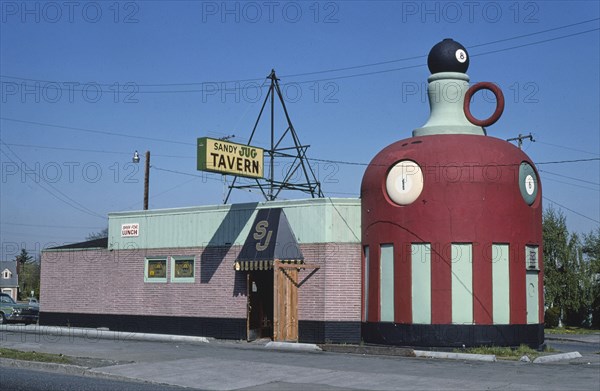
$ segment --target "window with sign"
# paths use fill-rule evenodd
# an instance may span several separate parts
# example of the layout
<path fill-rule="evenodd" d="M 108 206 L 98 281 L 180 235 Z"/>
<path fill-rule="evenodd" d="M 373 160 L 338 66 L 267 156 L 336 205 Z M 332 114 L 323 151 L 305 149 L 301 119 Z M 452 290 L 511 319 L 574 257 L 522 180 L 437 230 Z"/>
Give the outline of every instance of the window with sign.
<path fill-rule="evenodd" d="M 194 257 L 180 257 L 176 256 L 171 258 L 171 282 L 195 282 L 195 261 Z"/>
<path fill-rule="evenodd" d="M 162 257 L 158 258 L 145 258 L 145 274 L 144 278 L 145 282 L 167 282 L 167 261 L 166 257 Z"/>
<path fill-rule="evenodd" d="M 539 270 L 538 255 L 538 246 L 526 246 L 526 269 L 529 270 Z"/>

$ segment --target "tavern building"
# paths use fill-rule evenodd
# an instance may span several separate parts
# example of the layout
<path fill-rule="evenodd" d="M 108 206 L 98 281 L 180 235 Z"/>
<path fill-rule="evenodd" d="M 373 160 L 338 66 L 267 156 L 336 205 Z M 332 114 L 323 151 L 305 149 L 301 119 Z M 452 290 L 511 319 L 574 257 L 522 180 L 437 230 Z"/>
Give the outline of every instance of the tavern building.
<path fill-rule="evenodd" d="M 541 184 L 534 164 L 524 152 L 502 139 L 488 136 L 486 128 L 499 119 L 505 106 L 501 89 L 488 81 L 469 86 L 467 49 L 447 38 L 433 47 L 428 58 L 431 117 L 409 137 L 388 145 L 374 157 L 363 175 L 359 199 L 328 198 L 282 201 L 265 202 L 109 213 L 108 238 L 47 249 L 42 252 L 40 324 L 82 327 L 103 327 L 121 331 L 175 334 L 246 340 L 269 338 L 278 341 L 325 343 L 368 343 L 410 346 L 517 346 L 523 344 L 538 348 L 544 341 L 543 265 Z M 219 149 L 226 170 L 237 168 L 236 158 L 250 163 L 264 160 L 261 148 L 254 154 L 235 154 L 236 148 L 220 148 L 223 141 L 199 138 L 198 169 L 218 171 L 210 154 Z M 495 113 L 486 120 L 475 119 L 470 110 L 471 96 L 484 88 L 494 93 L 497 103 Z M 438 175 L 440 167 L 467 167 L 470 175 Z M 456 99 L 437 99 L 436 92 L 451 86 L 458 92 Z M 279 86 L 273 70 L 270 94 Z M 494 167 L 494 175 L 472 167 Z M 302 158 L 306 147 L 295 145 Z M 288 116 L 288 131 L 294 132 Z M 271 145 L 271 159 L 277 149 Z"/>

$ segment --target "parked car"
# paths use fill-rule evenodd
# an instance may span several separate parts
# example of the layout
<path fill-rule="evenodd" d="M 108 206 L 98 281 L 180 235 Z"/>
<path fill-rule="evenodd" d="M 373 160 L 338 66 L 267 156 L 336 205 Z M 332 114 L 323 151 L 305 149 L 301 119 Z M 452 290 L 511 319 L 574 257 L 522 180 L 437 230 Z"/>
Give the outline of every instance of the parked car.
<path fill-rule="evenodd" d="M 30 297 L 26 300 L 28 300 L 28 304 L 32 306 L 35 306 L 39 308 L 39 303 L 37 299 L 33 297 Z"/>
<path fill-rule="evenodd" d="M 39 310 L 38 306 L 27 304 L 17 304 L 8 294 L 0 293 L 0 324 L 11 322 L 24 322 L 25 324 L 32 323 L 37 323 L 39 318 Z"/>

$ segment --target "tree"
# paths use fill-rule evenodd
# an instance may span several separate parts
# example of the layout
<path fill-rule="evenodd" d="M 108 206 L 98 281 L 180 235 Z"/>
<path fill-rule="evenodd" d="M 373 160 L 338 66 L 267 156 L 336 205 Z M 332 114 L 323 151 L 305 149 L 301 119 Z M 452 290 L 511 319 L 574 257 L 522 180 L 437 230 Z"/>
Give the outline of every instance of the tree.
<path fill-rule="evenodd" d="M 32 261 L 35 259 L 24 249 L 22 249 L 20 254 L 16 256 L 14 260 L 17 264 L 17 274 L 19 277 L 19 291 L 18 295 L 27 297 L 27 290 L 35 290 L 39 291 L 39 265 Z M 35 273 L 36 269 L 38 273 Z"/>
<path fill-rule="evenodd" d="M 543 222 L 544 261 L 545 269 L 544 281 L 546 306 L 554 307 L 558 310 L 560 323 L 568 319 L 572 322 L 579 322 L 577 314 L 587 313 L 591 304 L 591 298 L 589 273 L 587 265 L 584 261 L 581 242 L 577 234 L 570 234 L 566 225 L 566 219 L 562 213 L 550 208 L 544 211 Z"/>
<path fill-rule="evenodd" d="M 16 256 L 15 260 L 17 263 L 17 274 L 19 275 L 25 264 L 32 261 L 33 257 L 29 255 L 25 249 L 22 249 L 20 254 Z"/>
<path fill-rule="evenodd" d="M 597 229 L 584 236 L 583 245 L 583 253 L 586 260 L 589 264 L 591 280 L 591 303 L 592 325 L 593 327 L 600 328 L 600 226 Z"/>
<path fill-rule="evenodd" d="M 107 238 L 108 236 L 108 228 L 104 228 L 104 229 L 98 232 L 91 233 L 87 235 L 86 240 L 93 240 L 103 238 Z"/>
<path fill-rule="evenodd" d="M 595 230 L 584 236 L 583 251 L 589 262 L 596 265 L 596 268 L 600 267 L 600 226 Z M 600 269 L 595 269 L 599 272 L 600 272 Z"/>

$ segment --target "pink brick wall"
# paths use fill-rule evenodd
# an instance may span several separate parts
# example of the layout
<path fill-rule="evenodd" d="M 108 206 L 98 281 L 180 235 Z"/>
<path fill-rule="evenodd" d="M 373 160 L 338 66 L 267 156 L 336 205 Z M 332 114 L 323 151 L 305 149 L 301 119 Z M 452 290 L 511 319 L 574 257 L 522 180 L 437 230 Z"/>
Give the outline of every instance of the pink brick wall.
<path fill-rule="evenodd" d="M 306 280 L 299 288 L 299 319 L 306 320 L 353 321 L 360 321 L 361 301 L 361 271 L 360 244 L 345 244 L 329 243 L 327 244 L 301 245 L 301 248 L 305 258 L 305 262 L 317 264 L 322 267 Z M 300 272 L 299 277 L 300 281 L 304 280 L 313 270 L 308 269 Z"/>
<path fill-rule="evenodd" d="M 246 277 L 244 272 L 236 272 L 232 266 L 241 248 L 235 245 L 228 251 L 224 248 L 191 248 L 144 250 L 87 250 L 52 252 L 44 252 L 42 256 L 41 291 L 41 305 L 44 312 L 59 312 L 142 315 L 163 315 L 174 316 L 246 318 Z M 328 244 L 300 245 L 307 263 L 317 264 L 322 267 L 309 277 L 312 270 L 300 271 L 300 280 L 305 280 L 299 291 L 299 319 L 304 320 L 333 320 L 360 321 L 360 244 Z M 170 260 L 168 260 L 167 283 L 144 283 L 145 256 L 195 256 L 195 283 L 177 283 L 170 280 Z"/>

